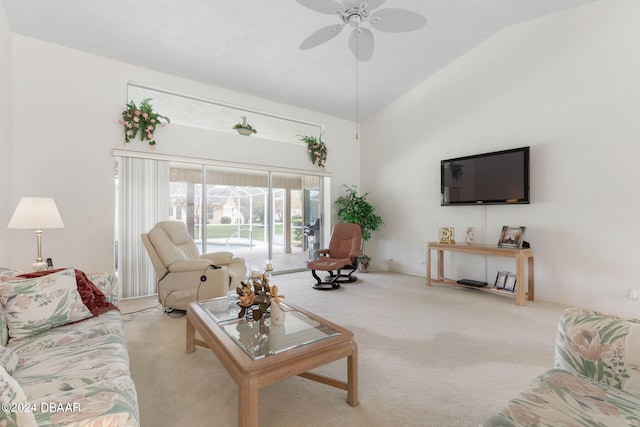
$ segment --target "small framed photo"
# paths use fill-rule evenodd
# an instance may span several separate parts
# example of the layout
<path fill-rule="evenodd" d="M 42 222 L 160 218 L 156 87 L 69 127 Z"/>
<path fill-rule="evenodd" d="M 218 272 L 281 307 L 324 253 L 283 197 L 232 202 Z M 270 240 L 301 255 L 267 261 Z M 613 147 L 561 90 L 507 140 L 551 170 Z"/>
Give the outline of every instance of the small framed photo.
<path fill-rule="evenodd" d="M 499 290 L 505 290 L 513 292 L 515 291 L 515 286 L 517 277 L 514 273 L 503 271 L 497 273 L 495 284 L 495 288 Z"/>
<path fill-rule="evenodd" d="M 521 226 L 503 226 L 499 242 L 498 243 L 498 247 L 509 248 L 521 248 L 526 228 L 527 227 Z"/>
<path fill-rule="evenodd" d="M 516 281 L 517 277 L 515 274 L 511 273 L 507 273 L 505 282 L 504 286 L 504 290 L 508 291 L 515 292 L 516 286 Z"/>
<path fill-rule="evenodd" d="M 494 287 L 497 289 L 504 289 L 506 281 L 507 276 L 508 272 L 498 272 L 496 278 Z"/>

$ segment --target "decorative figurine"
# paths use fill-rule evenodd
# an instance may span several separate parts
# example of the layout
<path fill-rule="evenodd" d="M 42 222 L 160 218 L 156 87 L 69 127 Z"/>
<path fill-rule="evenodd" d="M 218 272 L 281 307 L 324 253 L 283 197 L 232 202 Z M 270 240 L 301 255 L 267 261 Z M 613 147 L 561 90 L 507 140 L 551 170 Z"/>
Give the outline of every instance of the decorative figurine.
<path fill-rule="evenodd" d="M 465 243 L 469 245 L 471 245 L 475 244 L 475 227 L 467 227 L 466 234 Z"/>

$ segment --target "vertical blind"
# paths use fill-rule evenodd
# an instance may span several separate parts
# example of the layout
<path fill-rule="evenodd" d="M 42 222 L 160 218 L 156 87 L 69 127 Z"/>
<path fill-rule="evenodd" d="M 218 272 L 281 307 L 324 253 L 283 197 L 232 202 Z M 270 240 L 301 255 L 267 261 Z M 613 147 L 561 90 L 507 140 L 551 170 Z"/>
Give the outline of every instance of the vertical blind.
<path fill-rule="evenodd" d="M 141 239 L 141 234 L 148 232 L 158 221 L 168 220 L 169 192 L 169 161 L 123 157 L 119 157 L 118 229 L 118 271 L 123 298 L 139 297 L 157 293 L 155 272 Z"/>

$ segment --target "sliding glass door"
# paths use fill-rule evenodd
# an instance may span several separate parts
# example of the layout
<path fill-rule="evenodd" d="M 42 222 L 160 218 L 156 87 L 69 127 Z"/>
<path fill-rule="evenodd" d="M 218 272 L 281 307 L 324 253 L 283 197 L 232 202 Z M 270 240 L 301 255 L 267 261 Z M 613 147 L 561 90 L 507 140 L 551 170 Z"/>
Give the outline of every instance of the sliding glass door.
<path fill-rule="evenodd" d="M 305 190 L 311 187 L 319 189 L 320 185 L 320 178 L 315 176 L 281 173 L 273 172 L 271 176 L 272 212 L 270 223 L 272 232 L 271 257 L 274 261 L 276 270 L 285 270 L 304 269 L 308 260 L 308 255 L 304 231 L 304 225 L 309 222 L 306 212 Z"/>
<path fill-rule="evenodd" d="M 266 260 L 272 260 L 276 272 L 292 271 L 306 268 L 308 256 L 303 227 L 313 216 L 317 218 L 322 210 L 319 203 L 321 187 L 320 177 L 315 176 L 224 167 L 171 162 L 169 170 L 169 219 L 185 222 L 202 252 L 229 251 L 244 258 L 248 267 L 262 269 Z"/>

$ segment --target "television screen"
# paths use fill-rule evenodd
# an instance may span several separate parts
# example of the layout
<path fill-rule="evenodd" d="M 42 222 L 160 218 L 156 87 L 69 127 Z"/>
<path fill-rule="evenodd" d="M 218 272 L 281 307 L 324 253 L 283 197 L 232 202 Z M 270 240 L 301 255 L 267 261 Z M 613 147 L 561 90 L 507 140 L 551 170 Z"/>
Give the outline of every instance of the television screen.
<path fill-rule="evenodd" d="M 520 148 L 450 159 L 441 161 L 441 206 L 480 204 L 529 204 L 529 147 Z"/>

